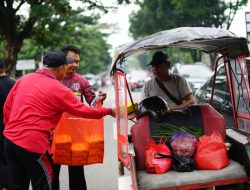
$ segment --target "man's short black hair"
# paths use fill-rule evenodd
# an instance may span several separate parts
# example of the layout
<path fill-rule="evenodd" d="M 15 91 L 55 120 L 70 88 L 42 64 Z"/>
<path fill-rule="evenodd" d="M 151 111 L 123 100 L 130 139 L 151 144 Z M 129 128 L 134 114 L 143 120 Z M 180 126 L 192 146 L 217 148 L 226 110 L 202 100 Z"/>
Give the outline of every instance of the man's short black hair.
<path fill-rule="evenodd" d="M 69 51 L 73 52 L 80 55 L 80 53 L 81 53 L 79 48 L 73 45 L 69 44 L 70 45 L 66 45 L 61 48 L 61 52 L 62 50 L 65 54 L 66 55 L 67 55 Z"/>
<path fill-rule="evenodd" d="M 5 61 L 4 60 L 0 60 L 0 69 L 5 69 Z"/>

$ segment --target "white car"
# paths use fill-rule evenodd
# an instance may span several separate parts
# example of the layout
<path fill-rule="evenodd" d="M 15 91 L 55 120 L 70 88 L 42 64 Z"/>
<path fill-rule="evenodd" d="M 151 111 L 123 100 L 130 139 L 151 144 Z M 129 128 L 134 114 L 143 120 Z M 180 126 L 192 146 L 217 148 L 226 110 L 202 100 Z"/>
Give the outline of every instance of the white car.
<path fill-rule="evenodd" d="M 182 76 L 186 79 L 193 91 L 194 92 L 211 77 L 212 73 L 212 71 L 209 67 L 204 64 L 200 63 L 192 64 L 182 64 L 176 63 L 178 64 L 173 65 L 171 69 L 171 72 Z"/>

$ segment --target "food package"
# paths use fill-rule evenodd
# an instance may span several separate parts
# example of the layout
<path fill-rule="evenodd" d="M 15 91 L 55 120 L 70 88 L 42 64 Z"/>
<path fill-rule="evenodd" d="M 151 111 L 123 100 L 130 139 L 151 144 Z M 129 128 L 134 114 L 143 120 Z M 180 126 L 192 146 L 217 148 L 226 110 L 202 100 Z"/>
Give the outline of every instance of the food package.
<path fill-rule="evenodd" d="M 192 157 L 196 148 L 197 142 L 198 139 L 194 136 L 188 133 L 184 132 L 178 132 L 173 134 L 171 141 L 171 144 L 174 154 L 181 156 L 183 156 Z"/>
<path fill-rule="evenodd" d="M 57 164 L 77 166 L 78 165 L 86 165 L 98 163 L 103 163 L 104 151 L 104 122 L 103 118 L 99 119 L 90 119 L 78 117 L 71 115 L 67 113 L 64 113 L 61 118 L 55 130 L 52 143 L 52 150 L 54 162 Z M 100 103 L 97 107 L 101 107 Z"/>
<path fill-rule="evenodd" d="M 89 156 L 88 145 L 85 143 L 86 144 L 82 143 L 73 143 L 71 148 L 72 162 L 71 164 L 74 165 L 83 165 L 88 163 L 88 154 Z"/>
<path fill-rule="evenodd" d="M 127 113 L 130 114 L 134 112 L 134 110 L 132 102 L 129 102 L 127 105 Z M 136 111 L 138 107 L 138 103 L 136 102 L 134 102 L 135 111 Z"/>

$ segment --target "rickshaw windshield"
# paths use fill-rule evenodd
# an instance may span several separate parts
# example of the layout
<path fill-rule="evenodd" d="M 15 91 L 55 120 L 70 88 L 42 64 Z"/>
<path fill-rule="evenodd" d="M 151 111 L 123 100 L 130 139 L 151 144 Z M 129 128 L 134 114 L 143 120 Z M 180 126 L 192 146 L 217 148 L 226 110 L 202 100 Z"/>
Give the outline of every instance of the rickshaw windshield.
<path fill-rule="evenodd" d="M 234 105 L 233 108 L 235 109 L 234 111 L 236 115 L 235 116 L 235 126 L 237 126 L 239 130 L 243 131 L 244 132 L 250 133 L 250 106 L 249 108 L 250 102 L 249 80 L 249 77 L 250 71 L 248 71 L 246 61 L 244 57 L 239 57 L 241 58 L 230 60 L 230 64 L 226 64 L 226 71 L 228 74 L 228 80 L 232 81 L 229 86 L 229 90 L 233 93 L 231 98 Z"/>

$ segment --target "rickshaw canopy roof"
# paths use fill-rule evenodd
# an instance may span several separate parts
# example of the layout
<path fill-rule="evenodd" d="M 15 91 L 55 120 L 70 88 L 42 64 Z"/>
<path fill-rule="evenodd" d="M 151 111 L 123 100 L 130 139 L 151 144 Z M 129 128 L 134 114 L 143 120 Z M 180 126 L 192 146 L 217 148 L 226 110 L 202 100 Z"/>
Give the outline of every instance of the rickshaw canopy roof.
<path fill-rule="evenodd" d="M 237 36 L 231 32 L 225 29 L 214 28 L 206 27 L 182 27 L 163 31 L 148 36 L 133 42 L 123 45 L 119 46 L 115 51 L 110 71 L 111 76 L 116 67 L 116 64 L 121 63 L 125 60 L 130 56 L 135 54 L 139 54 L 149 50 L 173 47 L 185 48 L 194 49 L 202 51 L 206 53 L 219 53 L 228 57 L 233 58 L 240 56 L 249 56 L 249 51 L 246 38 Z"/>

